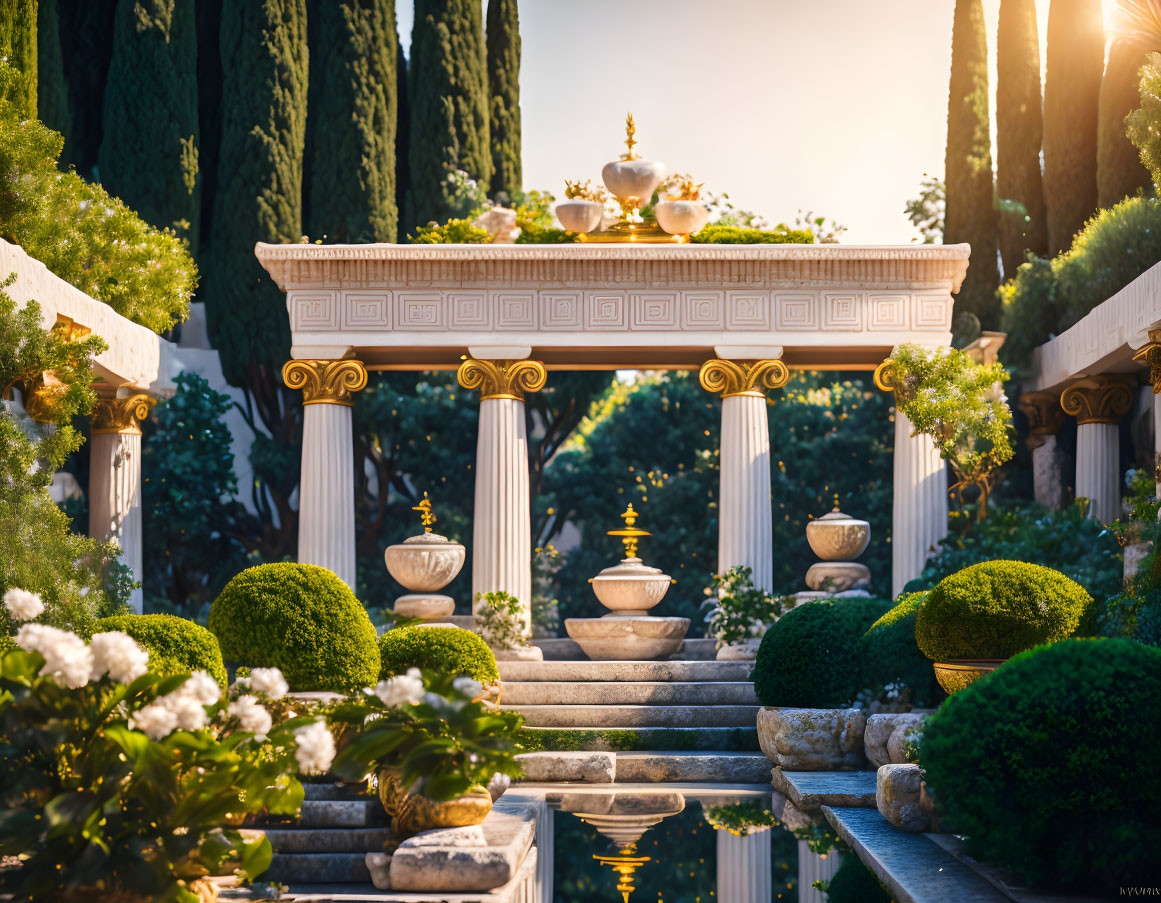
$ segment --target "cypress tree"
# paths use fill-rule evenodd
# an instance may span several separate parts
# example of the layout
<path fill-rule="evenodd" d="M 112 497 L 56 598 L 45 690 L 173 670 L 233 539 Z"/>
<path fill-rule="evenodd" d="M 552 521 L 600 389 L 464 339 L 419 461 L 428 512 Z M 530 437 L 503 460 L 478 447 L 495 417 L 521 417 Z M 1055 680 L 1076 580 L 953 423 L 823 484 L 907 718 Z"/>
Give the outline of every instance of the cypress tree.
<path fill-rule="evenodd" d="M 951 70 L 948 113 L 948 133 L 945 162 L 946 198 L 945 243 L 969 242 L 971 246 L 971 264 L 955 305 L 955 314 L 970 313 L 975 315 L 984 329 L 994 328 L 998 322 L 997 222 L 993 204 L 993 179 L 990 143 L 986 33 L 981 0 L 956 0 L 953 23 Z"/>
<path fill-rule="evenodd" d="M 16 70 L 17 76 L 5 88 L 4 101 L 15 105 L 22 115 L 29 118 L 37 118 L 37 0 L 0 0 L 0 55 Z"/>
<path fill-rule="evenodd" d="M 462 169 L 488 190 L 492 162 L 489 144 L 488 93 L 480 0 L 415 0 L 411 48 L 410 87 L 410 187 L 409 215 L 412 225 L 445 220 L 453 213 L 446 190 L 448 169 Z"/>
<path fill-rule="evenodd" d="M 1149 174 L 1142 164 L 1137 150 L 1127 136 L 1125 117 L 1140 106 L 1137 72 L 1146 59 L 1146 54 L 1141 48 L 1124 41 L 1117 41 L 1111 46 L 1100 92 L 1097 167 L 1098 203 L 1101 208 L 1108 207 L 1152 184 Z"/>
<path fill-rule="evenodd" d="M 1039 256 L 1047 253 L 1047 229 L 1040 155 L 1043 131 L 1040 63 L 1035 0 L 1001 0 L 997 37 L 997 142 L 996 191 L 1001 199 L 1018 202 L 1024 209 L 1024 216 L 1005 215 L 1000 221 L 1000 248 L 1005 278 L 1012 278 L 1029 251 Z"/>
<path fill-rule="evenodd" d="M 58 0 L 39 0 L 38 7 L 37 34 L 38 72 L 37 81 L 37 117 L 48 127 L 63 134 L 67 134 L 69 121 L 67 87 L 65 82 L 60 37 L 58 9 Z"/>
<path fill-rule="evenodd" d="M 394 0 L 311 0 L 312 33 L 317 27 L 317 36 L 311 45 L 307 144 L 309 181 L 307 232 L 312 238 L 340 242 L 395 242 L 398 223 L 395 183 L 397 43 Z"/>
<path fill-rule="evenodd" d="M 119 0 L 114 21 L 113 51 L 106 83 L 101 146 L 97 157 L 103 186 L 135 210 L 148 222 L 159 227 L 170 227 L 197 246 L 199 202 L 196 20 L 194 0 Z"/>
<path fill-rule="evenodd" d="M 396 154 L 396 201 L 400 225 L 413 222 L 406 206 L 410 191 L 410 173 L 409 158 L 410 136 L 410 106 L 408 82 L 408 64 L 401 45 L 397 41 L 396 72 L 397 81 Z"/>
<path fill-rule="evenodd" d="M 93 179 L 101 140 L 102 116 L 106 79 L 112 53 L 114 20 L 117 0 L 88 0 L 81 2 L 68 1 L 58 6 L 61 46 L 68 96 L 70 125 L 61 159 L 61 164 L 71 164 L 86 178 Z"/>
<path fill-rule="evenodd" d="M 1044 94 L 1044 186 L 1047 205 L 1049 252 L 1054 255 L 1070 247 L 1073 237 L 1097 207 L 1097 130 L 1100 87 L 1104 63 L 1104 39 L 1101 0 L 1052 0 L 1049 13 L 1047 41 L 1047 67 Z"/>
<path fill-rule="evenodd" d="M 217 190 L 217 166 L 221 132 L 222 69 L 219 48 L 221 25 L 222 0 L 196 0 L 197 36 L 197 62 L 199 145 L 199 172 L 201 184 L 200 221 L 201 226 L 198 246 L 202 255 L 209 256 L 211 243 L 213 218 L 213 205 Z"/>
<path fill-rule="evenodd" d="M 489 0 L 487 15 L 486 48 L 490 99 L 490 136 L 492 152 L 492 169 L 491 188 L 494 194 L 503 190 L 512 199 L 522 192 L 521 122 L 519 99 L 519 79 L 521 52 L 521 40 L 519 30 L 518 0 Z"/>
<path fill-rule="evenodd" d="M 272 431 L 283 423 L 280 368 L 289 356 L 290 335 L 284 297 L 262 269 L 254 255 L 254 242 L 293 242 L 301 237 L 302 162 L 307 100 L 308 61 L 305 0 L 240 0 L 223 4 L 220 43 L 222 70 L 222 126 L 217 187 L 213 215 L 213 252 L 207 271 L 205 298 L 209 337 L 220 353 L 224 375 L 231 384 L 245 388 L 263 420 Z"/>

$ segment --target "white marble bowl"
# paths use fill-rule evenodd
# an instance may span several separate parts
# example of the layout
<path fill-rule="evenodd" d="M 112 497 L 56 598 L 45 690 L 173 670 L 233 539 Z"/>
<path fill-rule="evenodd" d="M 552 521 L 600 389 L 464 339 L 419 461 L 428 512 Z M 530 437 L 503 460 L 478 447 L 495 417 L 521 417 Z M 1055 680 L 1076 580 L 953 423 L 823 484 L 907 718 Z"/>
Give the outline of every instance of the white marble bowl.
<path fill-rule="evenodd" d="M 601 225 L 604 206 L 596 202 L 582 199 L 570 199 L 559 202 L 555 208 L 555 214 L 564 229 L 580 233 L 587 233 L 596 229 Z"/>
<path fill-rule="evenodd" d="M 869 522 L 853 518 L 838 511 L 833 511 L 808 523 L 806 530 L 808 542 L 815 554 L 824 561 L 852 561 L 864 552 L 870 541 L 870 527 Z"/>
<path fill-rule="evenodd" d="M 388 547 L 384 554 L 386 566 L 391 576 L 406 588 L 416 593 L 430 593 L 440 590 L 453 580 L 464 564 L 466 553 L 463 545 L 449 541 L 446 537 L 432 533 L 410 537 L 402 543 Z"/>
<path fill-rule="evenodd" d="M 652 207 L 658 223 L 667 233 L 679 235 L 690 235 L 699 231 L 708 221 L 709 213 L 706 207 L 700 201 L 688 200 L 663 200 Z"/>
<path fill-rule="evenodd" d="M 639 558 L 628 558 L 615 566 L 605 569 L 592 579 L 593 590 L 600 602 L 614 614 L 627 615 L 643 615 L 662 600 L 671 584 L 671 579 L 657 568 L 646 567 Z"/>
<path fill-rule="evenodd" d="M 601 618 L 581 619 L 565 619 L 565 630 L 591 660 L 641 661 L 665 658 L 679 652 L 690 624 L 689 618 L 671 617 L 629 617 L 609 615 Z"/>
<path fill-rule="evenodd" d="M 649 202 L 654 191 L 665 176 L 666 172 L 664 165 L 660 162 L 643 159 L 619 160 L 607 163 L 602 170 L 602 179 L 609 192 L 619 199 L 638 198 L 643 206 Z"/>

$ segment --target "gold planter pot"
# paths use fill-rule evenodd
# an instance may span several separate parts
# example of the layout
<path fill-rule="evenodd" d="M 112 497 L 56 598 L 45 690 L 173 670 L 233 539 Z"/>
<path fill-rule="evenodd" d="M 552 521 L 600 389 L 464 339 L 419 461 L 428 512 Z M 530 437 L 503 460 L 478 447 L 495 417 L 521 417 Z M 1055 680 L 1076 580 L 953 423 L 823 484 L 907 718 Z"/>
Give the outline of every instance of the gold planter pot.
<path fill-rule="evenodd" d="M 478 785 L 462 796 L 443 802 L 436 801 L 418 792 L 409 791 L 403 787 L 395 773 L 388 770 L 378 772 L 378 789 L 380 800 L 391 822 L 390 826 L 394 841 L 398 842 L 423 831 L 441 828 L 470 826 L 481 823 L 493 807 L 491 796 L 485 787 Z"/>
<path fill-rule="evenodd" d="M 932 663 L 936 678 L 941 687 L 950 695 L 964 688 L 981 677 L 995 670 L 1007 660 L 1005 659 L 960 659 Z"/>

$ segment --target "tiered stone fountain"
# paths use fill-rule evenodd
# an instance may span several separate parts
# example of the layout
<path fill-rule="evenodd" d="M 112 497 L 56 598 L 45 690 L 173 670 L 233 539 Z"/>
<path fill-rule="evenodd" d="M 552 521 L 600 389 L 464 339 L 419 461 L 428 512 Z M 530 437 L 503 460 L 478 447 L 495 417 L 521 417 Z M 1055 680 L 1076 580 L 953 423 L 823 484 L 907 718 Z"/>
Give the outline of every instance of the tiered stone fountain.
<path fill-rule="evenodd" d="M 457 626 L 445 620 L 453 614 L 455 606 L 452 597 L 437 593 L 456 577 L 464 564 L 466 553 L 464 546 L 432 531 L 432 525 L 437 519 L 432 510 L 432 506 L 425 491 L 423 500 L 412 509 L 421 512 L 420 518 L 425 532 L 406 539 L 403 543 L 390 546 L 385 550 L 385 564 L 391 576 L 411 592 L 401 596 L 395 601 L 394 612 L 401 617 L 422 619 L 425 626 Z"/>
<path fill-rule="evenodd" d="M 690 623 L 688 618 L 649 616 L 648 611 L 659 603 L 673 581 L 659 569 L 646 566 L 636 554 L 639 539 L 652 534 L 634 527 L 638 516 L 631 503 L 622 515 L 626 524 L 625 529 L 608 531 L 608 535 L 621 537 L 627 556 L 617 565 L 604 569 L 590 581 L 598 600 L 611 611 L 600 618 L 566 619 L 565 626 L 568 635 L 579 644 L 589 658 L 595 660 L 637 661 L 664 658 L 680 650 Z"/>
<path fill-rule="evenodd" d="M 805 579 L 810 591 L 797 593 L 795 597 L 798 603 L 840 594 L 867 595 L 872 575 L 867 566 L 855 561 L 867 548 L 870 538 L 869 522 L 851 517 L 841 512 L 836 505 L 833 511 L 807 523 L 807 539 L 812 549 L 822 560 L 809 567 Z"/>

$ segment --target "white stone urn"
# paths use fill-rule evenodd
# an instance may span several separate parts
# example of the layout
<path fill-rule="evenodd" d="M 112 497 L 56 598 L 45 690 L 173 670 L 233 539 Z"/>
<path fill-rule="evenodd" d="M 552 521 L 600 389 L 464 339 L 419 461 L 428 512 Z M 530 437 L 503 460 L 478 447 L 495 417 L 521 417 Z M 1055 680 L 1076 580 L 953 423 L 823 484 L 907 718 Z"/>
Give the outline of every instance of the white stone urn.
<path fill-rule="evenodd" d="M 698 200 L 661 200 L 652 207 L 658 223 L 667 233 L 679 235 L 690 235 L 699 231 L 708 222 L 709 210 Z"/>
<path fill-rule="evenodd" d="M 666 169 L 662 163 L 641 158 L 625 159 L 609 162 L 602 168 L 602 178 L 606 187 L 618 199 L 637 198 L 640 202 L 639 207 L 648 204 L 654 191 L 666 175 Z"/>
<path fill-rule="evenodd" d="M 870 536 L 870 527 L 869 522 L 850 517 L 837 509 L 808 523 L 806 530 L 808 542 L 815 554 L 824 561 L 850 562 L 863 553 L 869 544 Z"/>
<path fill-rule="evenodd" d="M 662 600 L 671 584 L 671 578 L 657 568 L 645 566 L 639 557 L 625 558 L 617 565 L 605 569 L 592 579 L 593 590 L 600 602 L 615 615 L 644 615 Z"/>
<path fill-rule="evenodd" d="M 405 587 L 416 592 L 435 592 L 444 587 L 454 579 L 464 564 L 466 551 L 463 545 L 450 541 L 447 537 L 433 533 L 425 533 L 410 537 L 400 544 L 389 546 L 384 553 L 386 566 L 392 577 Z"/>
<path fill-rule="evenodd" d="M 604 209 L 604 205 L 594 201 L 576 198 L 562 201 L 555 206 L 555 214 L 564 229 L 580 233 L 587 233 L 596 229 L 601 225 Z"/>

